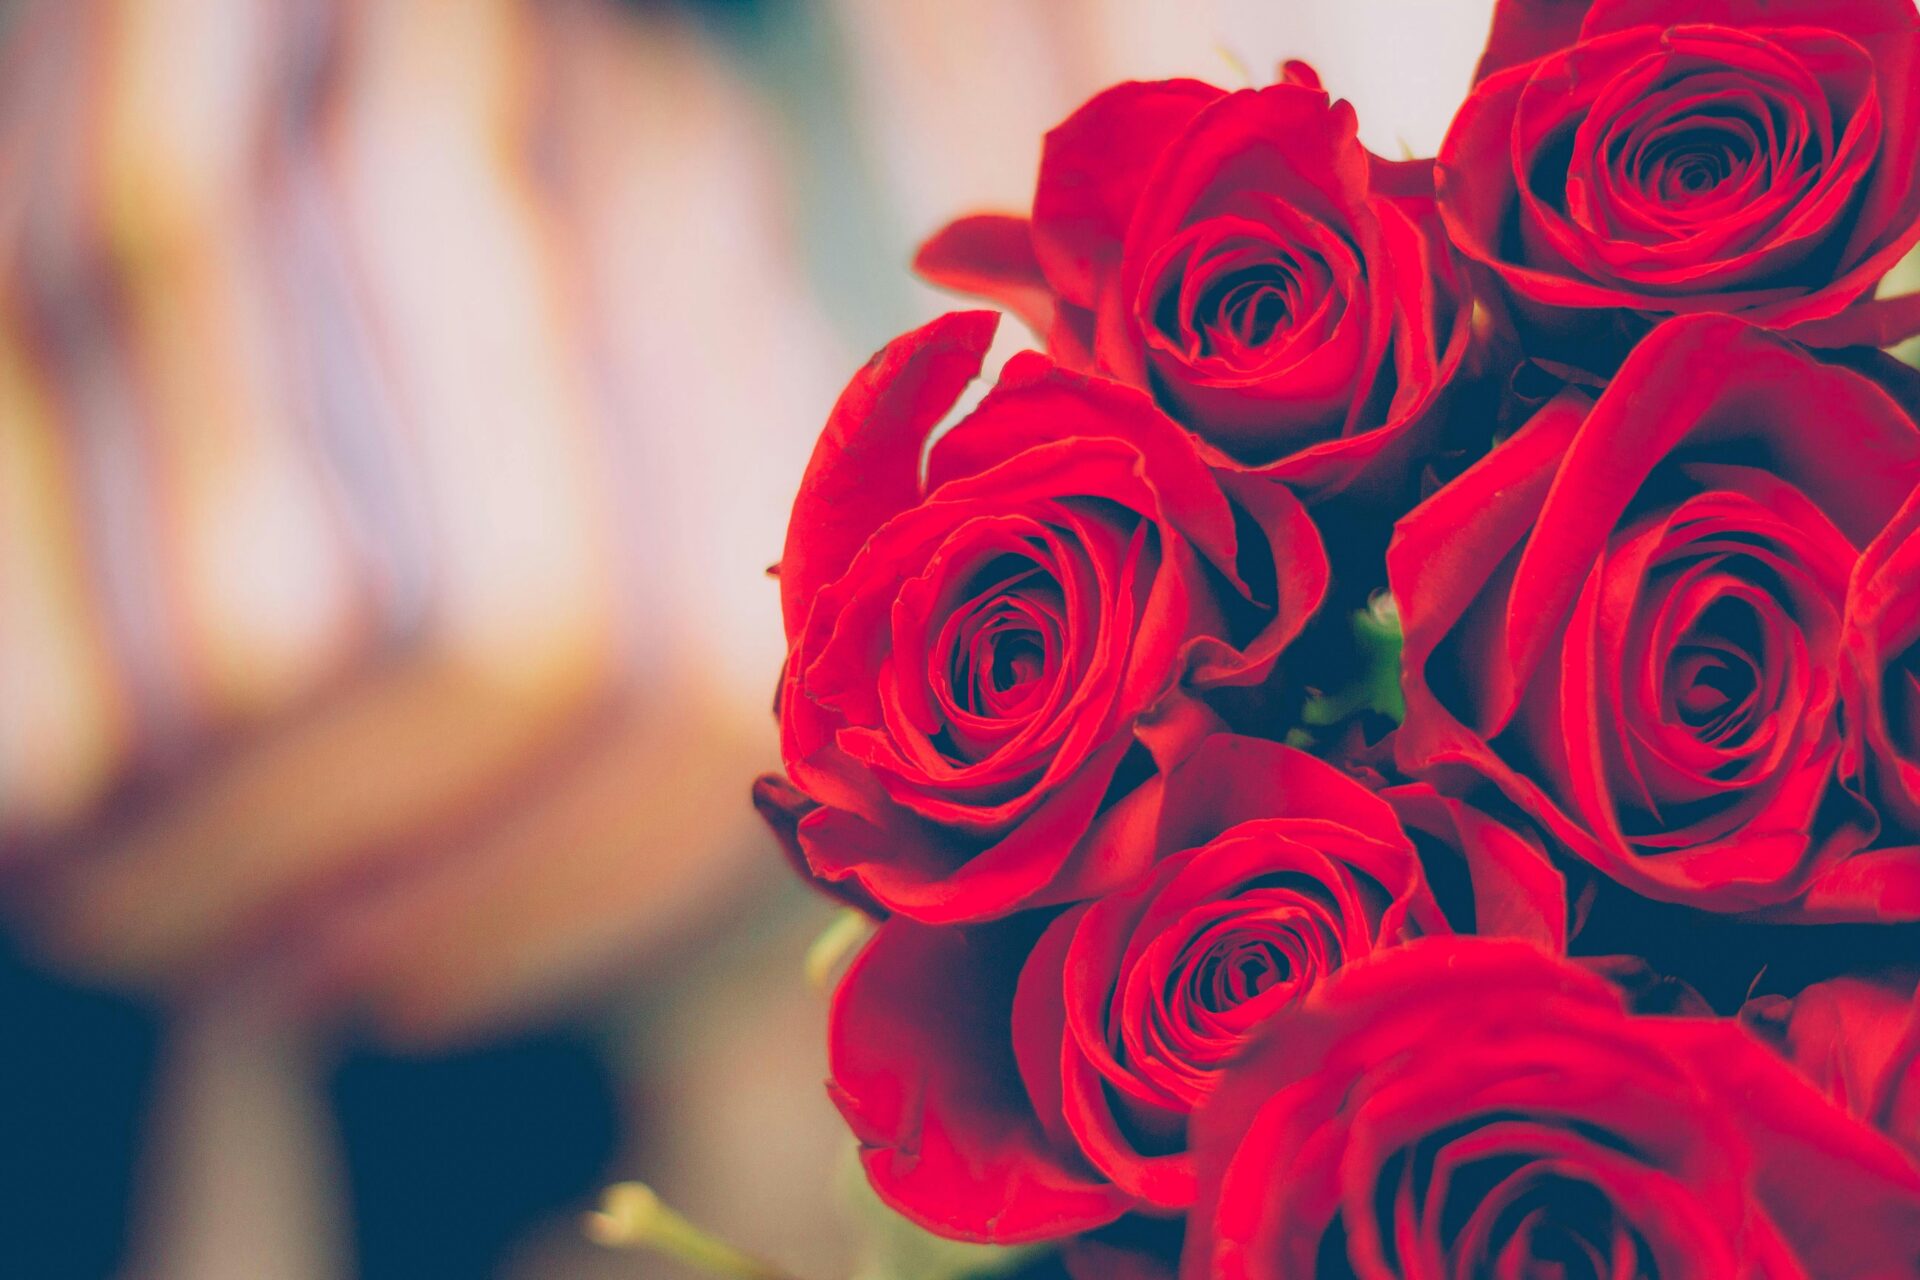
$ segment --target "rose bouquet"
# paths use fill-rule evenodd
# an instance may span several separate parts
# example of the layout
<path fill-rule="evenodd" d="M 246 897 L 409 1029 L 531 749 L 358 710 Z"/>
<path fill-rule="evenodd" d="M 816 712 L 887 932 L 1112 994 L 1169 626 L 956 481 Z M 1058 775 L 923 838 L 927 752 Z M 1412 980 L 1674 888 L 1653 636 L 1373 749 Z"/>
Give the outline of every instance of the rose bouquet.
<path fill-rule="evenodd" d="M 755 798 L 800 872 L 876 923 L 832 1001 L 829 1086 L 882 1201 L 941 1237 L 1049 1247 L 1073 1276 L 1920 1277 L 1920 379 L 1882 350 L 1920 329 L 1920 304 L 1878 288 L 1920 236 L 1920 18 L 1909 0 L 1501 0 L 1475 83 L 1434 160 L 1383 160 L 1358 142 L 1354 111 L 1295 62 L 1270 87 L 1230 92 L 1191 80 L 1117 85 L 1048 134 L 1030 215 L 963 217 L 927 241 L 916 264 L 927 279 L 1002 307 L 1040 338 L 956 413 L 996 331 L 993 311 L 951 313 L 887 345 L 845 390 L 803 479 L 777 575 L 790 649 L 777 698 L 786 775 L 761 780 Z"/>

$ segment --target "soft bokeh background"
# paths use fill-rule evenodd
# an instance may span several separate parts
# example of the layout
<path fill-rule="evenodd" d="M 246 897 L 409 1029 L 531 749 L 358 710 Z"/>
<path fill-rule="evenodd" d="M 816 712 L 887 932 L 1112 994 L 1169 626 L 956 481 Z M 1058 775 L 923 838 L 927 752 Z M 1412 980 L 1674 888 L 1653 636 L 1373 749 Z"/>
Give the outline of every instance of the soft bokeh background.
<path fill-rule="evenodd" d="M 1259 84 L 1282 57 L 1305 56 L 1356 106 L 1376 151 L 1432 153 L 1484 36 L 1489 0 L 686 0 L 18 0 L 0 5 L 0 914 L 0 1276 L 240 1278 L 677 1276 L 666 1262 L 595 1251 L 575 1220 L 605 1180 L 644 1177 L 692 1217 L 810 1277 L 848 1277 L 862 1263 L 842 1177 L 845 1139 L 822 1091 L 824 997 L 802 978 L 802 955 L 833 913 L 791 881 L 745 802 L 750 778 L 777 761 L 768 706 L 782 647 L 772 582 L 788 501 L 838 385 L 875 346 L 947 305 L 903 269 L 915 241 L 953 213 L 1026 204 L 1044 129 L 1112 80 L 1180 74 Z"/>

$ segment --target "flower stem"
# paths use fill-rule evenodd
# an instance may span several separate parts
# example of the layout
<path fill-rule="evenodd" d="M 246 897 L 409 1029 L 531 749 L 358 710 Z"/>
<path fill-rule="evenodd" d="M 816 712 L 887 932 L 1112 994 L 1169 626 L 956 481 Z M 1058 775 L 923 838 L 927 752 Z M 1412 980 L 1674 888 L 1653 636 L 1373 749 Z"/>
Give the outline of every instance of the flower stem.
<path fill-rule="evenodd" d="M 789 1273 L 743 1252 L 704 1231 L 664 1204 L 652 1189 L 639 1182 L 621 1182 L 606 1188 L 600 1208 L 585 1215 L 583 1225 L 587 1235 L 596 1243 L 609 1248 L 650 1250 L 710 1274 L 737 1280 L 796 1280 Z"/>
<path fill-rule="evenodd" d="M 817 990 L 824 990 L 829 986 L 834 973 L 853 951 L 872 934 L 874 927 L 872 920 L 862 912 L 852 908 L 846 908 L 840 912 L 811 945 L 806 953 L 804 969 L 808 983 Z"/>

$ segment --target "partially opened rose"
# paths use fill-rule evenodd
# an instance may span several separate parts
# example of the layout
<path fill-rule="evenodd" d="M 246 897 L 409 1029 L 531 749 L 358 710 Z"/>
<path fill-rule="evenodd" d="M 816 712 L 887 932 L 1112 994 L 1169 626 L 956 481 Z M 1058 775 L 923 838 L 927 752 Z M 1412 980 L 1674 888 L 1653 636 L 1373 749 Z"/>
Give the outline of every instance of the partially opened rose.
<path fill-rule="evenodd" d="M 1436 164 L 1440 209 L 1460 250 L 1490 267 L 1544 325 L 1553 311 L 1637 313 L 1649 317 L 1703 311 L 1735 313 L 1772 328 L 1828 319 L 1864 296 L 1920 236 L 1920 88 L 1915 82 L 1920 25 L 1912 0 L 1642 0 L 1500 0 L 1482 76 L 1449 129 Z"/>
<path fill-rule="evenodd" d="M 1509 1276 L 1732 1277 L 1897 1277 L 1920 1269 L 1920 1166 L 1881 1135 L 1839 1109 L 1731 1021 L 1631 1017 L 1605 981 L 1522 943 L 1453 937 L 1419 940 L 1352 965 L 1271 1026 L 1269 1036 L 1235 1066 L 1195 1124 L 1202 1193 L 1190 1221 L 1182 1275 L 1199 1280 Z"/>
<path fill-rule="evenodd" d="M 930 280 L 1007 304 L 1045 336 L 1055 357 L 1151 390 L 1166 410 L 1198 434 L 1214 462 L 1265 471 L 1317 492 L 1342 488 L 1364 475 L 1392 479 L 1431 441 L 1441 392 L 1456 375 L 1466 352 L 1470 314 L 1453 257 L 1439 232 L 1427 165 L 1382 164 L 1358 143 L 1352 107 L 1330 99 L 1309 70 L 1293 63 L 1288 83 L 1231 94 L 1191 80 L 1122 84 L 1099 94 L 1048 136 L 1030 221 L 989 216 L 962 219 L 925 245 L 916 264 Z"/>
<path fill-rule="evenodd" d="M 1108 839 L 1102 826 L 1112 804 L 1220 725 L 1202 696 L 1214 688 L 1259 684 L 1324 595 L 1328 570 L 1316 529 L 1284 485 L 1261 477 L 1215 477 L 1184 434 L 1136 390 L 1063 370 L 1032 352 L 1014 358 L 981 404 L 928 447 L 928 440 L 981 363 L 996 317 L 954 313 L 892 343 L 858 376 L 839 401 L 802 483 L 779 572 L 790 649 L 780 696 L 782 752 L 794 789 L 763 788 L 762 799 L 795 818 L 794 840 L 814 875 L 853 883 L 881 908 L 931 921 L 975 920 L 1092 895 L 1137 873 L 1152 854 L 1145 840 Z"/>
<path fill-rule="evenodd" d="M 1849 861 L 1875 834 L 1875 818 L 1839 780 L 1842 611 L 1858 554 L 1889 521 L 1920 475 L 1920 429 L 1878 384 L 1733 318 L 1703 316 L 1667 321 L 1642 341 L 1598 398 L 1571 388 L 1544 407 L 1521 430 L 1399 522 L 1386 564 L 1404 628 L 1403 673 L 1408 715 L 1395 740 L 1401 765 L 1454 791 L 1491 783 L 1571 851 L 1640 895 L 1721 911 L 1772 911 L 1808 919 L 1910 919 L 1913 896 L 1888 891 L 1910 874 L 1913 858 Z"/>
<path fill-rule="evenodd" d="M 1270 741 L 1221 735 L 1210 739 L 1156 788 L 1157 847 L 1168 855 L 1135 885 L 1059 914 L 1043 930 L 1025 918 L 979 929 L 935 929 L 898 919 L 885 923 L 836 993 L 830 1042 L 833 1096 L 863 1145 L 863 1161 L 879 1195 L 909 1216 L 945 1234 L 1005 1242 L 1047 1238 L 1106 1223 L 1128 1210 L 1167 1214 L 1192 1204 L 1195 1175 L 1185 1136 L 1189 1115 L 1211 1095 L 1223 1070 L 1272 1017 L 1306 998 L 1340 967 L 1407 939 L 1454 928 L 1427 887 L 1415 843 L 1390 803 L 1324 762 Z M 1418 841 L 1460 885 L 1466 919 L 1552 943 L 1564 940 L 1565 900 L 1539 847 L 1473 810 L 1409 796 L 1427 824 Z"/>

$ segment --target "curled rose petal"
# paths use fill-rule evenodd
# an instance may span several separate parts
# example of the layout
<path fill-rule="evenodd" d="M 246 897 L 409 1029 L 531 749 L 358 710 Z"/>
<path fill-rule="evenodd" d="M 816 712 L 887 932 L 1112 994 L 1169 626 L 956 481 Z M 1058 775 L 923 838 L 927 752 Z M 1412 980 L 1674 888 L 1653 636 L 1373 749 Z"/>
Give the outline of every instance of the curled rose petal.
<path fill-rule="evenodd" d="M 1752 999 L 1741 1011 L 1741 1019 L 1778 1047 L 1788 1059 L 1842 1108 L 1879 1128 L 1920 1159 L 1920 992 L 1915 991 L 1920 971 L 1909 968 L 1842 976 L 1813 984 L 1793 996 L 1771 995 Z"/>
<path fill-rule="evenodd" d="M 830 1095 L 862 1144 L 861 1162 L 881 1199 L 908 1217 L 946 1237 L 1008 1244 L 1064 1236 L 1116 1220 L 1126 1208 L 1127 1198 L 1088 1169 L 1073 1151 L 1049 1141 L 1020 1090 L 1005 1030 L 1020 962 L 1032 940 L 1023 920 L 970 931 L 936 928 L 898 919 L 885 923 L 849 969 L 836 993 L 829 1033 Z"/>

